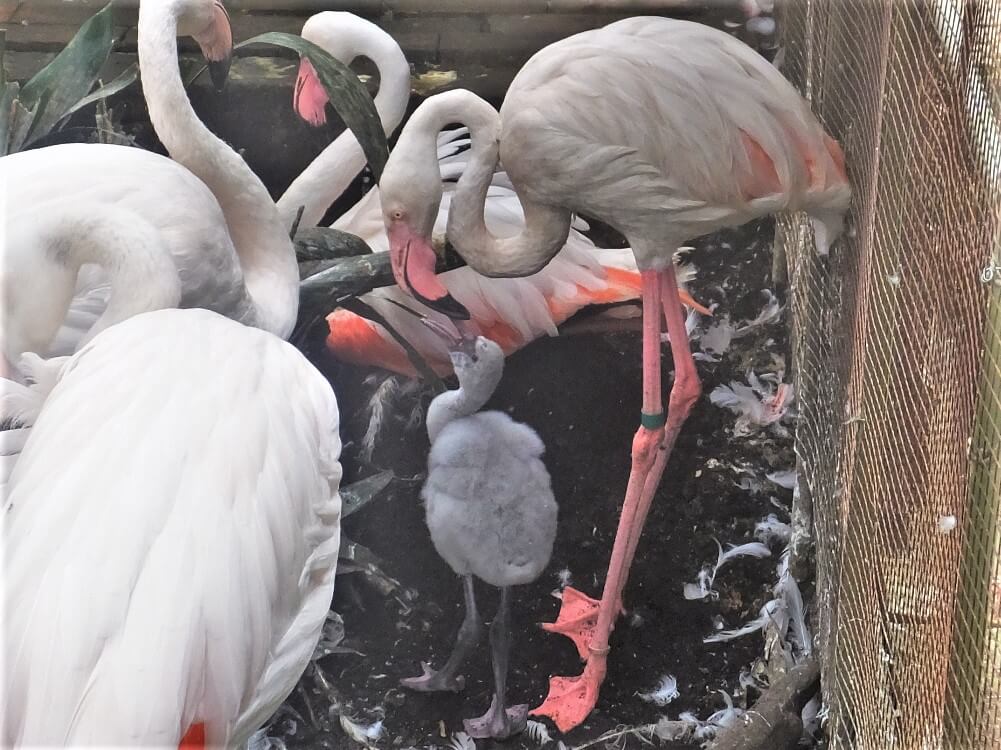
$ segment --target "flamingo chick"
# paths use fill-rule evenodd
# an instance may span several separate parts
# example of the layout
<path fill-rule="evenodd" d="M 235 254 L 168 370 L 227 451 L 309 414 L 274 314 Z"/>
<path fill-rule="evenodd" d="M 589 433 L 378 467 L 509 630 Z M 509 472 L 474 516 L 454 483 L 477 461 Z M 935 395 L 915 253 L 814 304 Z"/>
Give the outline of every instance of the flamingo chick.
<path fill-rule="evenodd" d="M 482 627 L 475 603 L 473 575 L 501 590 L 499 607 L 490 629 L 490 637 L 495 691 L 489 710 L 481 717 L 463 722 L 470 737 L 502 739 L 522 731 L 526 727 L 528 705 L 506 707 L 505 698 L 510 642 L 510 587 L 535 581 L 549 562 L 556 530 L 557 505 L 552 492 L 550 477 L 541 459 L 545 447 L 536 432 L 499 411 L 477 412 L 492 395 L 501 378 L 505 356 L 499 345 L 481 336 L 475 339 L 453 339 L 452 362 L 460 387 L 437 396 L 428 408 L 427 427 L 431 443 L 428 478 L 422 491 L 431 538 L 438 553 L 464 581 L 466 614 L 453 651 L 442 670 L 433 672 L 425 663 L 423 676 L 401 680 L 404 686 L 418 691 L 461 690 L 465 682 L 457 672 L 479 640 Z"/>
<path fill-rule="evenodd" d="M 601 601 L 568 590 L 557 621 L 546 628 L 570 637 L 587 664 L 581 676 L 551 678 L 549 697 L 535 712 L 552 718 L 563 732 L 581 723 L 595 706 L 607 669 L 610 631 L 622 605 L 622 594 L 649 508 L 680 430 L 702 390 L 690 350 L 671 256 L 687 240 L 779 211 L 802 210 L 812 217 L 818 249 L 823 254 L 841 231 L 851 195 L 841 147 L 826 133 L 798 92 L 767 60 L 730 35 L 696 22 L 638 16 L 566 38 L 534 54 L 512 81 L 500 112 L 468 91 L 452 90 L 427 99 L 407 121 L 379 182 L 396 283 L 419 300 L 453 318 L 470 318 L 435 274 L 431 232 L 442 194 L 435 147 L 437 135 L 447 124 L 467 125 L 472 143 L 465 170 L 454 191 L 448 218 L 448 236 L 472 269 L 486 276 L 519 277 L 539 272 L 565 244 L 574 212 L 601 219 L 627 237 L 642 278 L 643 326 L 643 403 L 640 424 L 632 445 L 632 466 Z M 524 228 L 517 236 L 497 237 L 484 222 L 484 201 L 497 163 L 502 162 L 524 210 Z M 666 414 L 661 391 L 660 334 L 665 319 L 676 371 Z"/>

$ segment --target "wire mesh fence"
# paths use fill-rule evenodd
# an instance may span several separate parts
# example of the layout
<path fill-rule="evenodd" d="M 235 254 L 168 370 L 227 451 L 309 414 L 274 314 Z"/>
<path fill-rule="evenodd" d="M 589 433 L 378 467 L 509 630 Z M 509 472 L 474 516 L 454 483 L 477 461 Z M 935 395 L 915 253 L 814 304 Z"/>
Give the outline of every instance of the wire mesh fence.
<path fill-rule="evenodd" d="M 855 192 L 847 235 L 826 258 L 817 257 L 803 216 L 782 219 L 776 241 L 786 257 L 793 319 L 794 366 L 802 401 L 797 441 L 801 493 L 812 501 L 816 533 L 819 628 L 830 739 L 833 748 L 1001 748 L 1001 563 L 998 519 L 1001 494 L 1001 267 L 1001 128 L 1001 3 L 954 0 L 789 0 L 778 8 L 784 72 L 810 99 L 816 112 L 844 147 Z"/>

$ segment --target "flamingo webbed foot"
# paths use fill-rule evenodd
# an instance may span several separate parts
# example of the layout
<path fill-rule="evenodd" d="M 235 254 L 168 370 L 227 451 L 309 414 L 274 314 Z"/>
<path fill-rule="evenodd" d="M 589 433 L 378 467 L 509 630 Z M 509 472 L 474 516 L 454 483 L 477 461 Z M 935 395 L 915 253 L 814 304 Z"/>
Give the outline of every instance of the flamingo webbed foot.
<path fill-rule="evenodd" d="M 545 716 L 553 720 L 559 730 L 566 733 L 582 723 L 595 707 L 606 670 L 605 654 L 594 654 L 585 667 L 584 672 L 580 675 L 571 677 L 551 676 L 549 693 L 542 704 L 528 713 L 533 716 Z"/>

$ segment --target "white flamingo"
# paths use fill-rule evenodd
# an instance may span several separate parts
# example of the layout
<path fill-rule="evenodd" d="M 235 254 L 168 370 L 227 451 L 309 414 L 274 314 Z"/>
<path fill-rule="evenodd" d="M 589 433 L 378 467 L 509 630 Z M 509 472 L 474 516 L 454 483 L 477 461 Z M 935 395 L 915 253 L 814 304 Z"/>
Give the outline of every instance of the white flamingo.
<path fill-rule="evenodd" d="M 178 68 L 176 35 L 191 35 L 199 42 L 208 60 L 227 66 L 232 42 L 227 14 L 217 0 L 143 0 L 140 7 L 138 49 L 144 92 L 154 128 L 174 160 L 131 147 L 91 144 L 66 144 L 16 154 L 0 159 L 0 189 L 6 197 L 0 276 L 2 280 L 2 348 L 8 375 L 25 350 L 49 357 L 72 353 L 100 331 L 140 310 L 149 310 L 152 300 L 138 297 L 134 280 L 146 273 L 149 257 L 119 252 L 122 248 L 144 245 L 147 256 L 166 253 L 172 259 L 181 282 L 181 306 L 207 308 L 284 337 L 292 331 L 297 313 L 298 273 L 293 244 L 265 187 L 238 154 L 205 127 L 191 107 Z M 73 298 L 67 314 L 60 301 Z"/>
<path fill-rule="evenodd" d="M 438 395 L 428 407 L 427 428 L 431 443 L 427 480 L 422 490 L 428 528 L 436 550 L 464 582 L 465 615 L 454 650 L 441 670 L 435 671 L 424 663 L 422 676 L 403 680 L 403 686 L 420 691 L 461 690 L 465 682 L 458 671 L 479 639 L 482 628 L 475 601 L 473 576 L 501 589 L 500 603 L 489 630 L 495 691 L 488 711 L 481 717 L 463 722 L 471 737 L 504 739 L 525 729 L 528 705 L 507 706 L 505 697 L 510 645 L 510 587 L 535 581 L 549 562 L 556 532 L 557 508 L 548 472 L 541 459 L 545 447 L 535 431 L 500 411 L 479 412 L 498 386 L 504 367 L 504 352 L 494 341 L 481 337 L 460 342 L 432 322 L 432 330 L 438 331 L 449 345 L 459 388 Z"/>
<path fill-rule="evenodd" d="M 294 687 L 314 651 L 331 602 L 339 544 L 340 476 L 337 402 L 328 383 L 293 346 L 272 335 L 204 310 L 168 309 L 137 315 L 104 331 L 73 356 L 45 362 L 50 390 L 10 479 L 2 513 L 4 556 L 2 628 L 5 679 L 0 692 L 0 740 L 5 747 L 70 746 L 174 747 L 239 746 L 267 719 Z M 114 408 L 109 407 L 109 386 L 114 392 Z"/>
<path fill-rule="evenodd" d="M 535 712 L 552 717 L 563 731 L 581 723 L 594 706 L 607 669 L 608 639 L 646 515 L 678 433 L 701 390 L 686 334 L 671 255 L 686 240 L 783 209 L 803 209 L 814 217 L 818 247 L 823 253 L 840 230 L 850 195 L 841 149 L 824 131 L 805 102 L 779 72 L 747 46 L 723 32 L 696 23 L 658 18 L 631 18 L 554 43 L 533 56 L 513 80 L 499 114 L 484 101 L 466 91 L 447 92 L 426 100 L 403 129 L 379 185 L 396 281 L 419 299 L 454 315 L 455 301 L 435 275 L 431 233 L 442 191 L 435 156 L 435 137 L 444 125 L 459 122 L 470 128 L 472 143 L 468 165 L 456 188 L 449 212 L 448 235 L 470 266 L 486 276 L 523 276 L 538 272 L 565 243 L 574 211 L 603 220 L 627 236 L 642 276 L 643 324 L 643 415 L 632 448 L 632 468 L 601 602 L 568 588 L 557 622 L 547 627 L 572 637 L 587 665 L 579 677 L 552 677 L 548 698 Z M 483 205 L 499 157 L 525 209 L 525 230 L 512 237 L 495 238 L 484 224 Z M 666 318 L 676 373 L 665 419 L 659 380 L 661 315 Z"/>
<path fill-rule="evenodd" d="M 109 213 L 80 217 L 85 237 L 67 236 L 46 249 L 50 252 L 92 238 L 110 269 L 135 268 L 126 285 L 113 284 L 107 308 L 118 309 L 120 292 L 130 295 L 133 316 L 96 335 L 72 357 L 27 360 L 35 386 L 21 389 L 14 400 L 31 431 L 6 484 L 2 517 L 5 564 L 2 620 L 5 678 L 0 697 L 0 737 L 4 746 L 77 745 L 187 747 L 239 745 L 264 722 L 294 687 L 314 650 L 331 601 L 339 542 L 340 476 L 337 404 L 330 386 L 296 349 L 272 335 L 204 310 L 161 310 L 141 314 L 141 307 L 172 307 L 182 299 L 182 278 L 154 228 L 136 220 L 141 214 L 100 206 Z M 211 0 L 142 0 L 139 29 L 141 65 L 177 68 L 176 54 L 150 55 L 150 44 L 175 45 L 174 36 L 208 13 L 220 16 Z M 279 292 L 253 304 L 281 332 L 296 319 L 297 295 Z M 34 304 L 46 320 L 60 320 L 71 300 L 64 294 L 45 297 Z M 259 181 L 230 202 L 237 218 L 251 207 Z M 271 200 L 271 218 L 295 273 L 294 255 Z M 213 168 L 224 172 L 242 161 L 226 148 Z M 178 117 L 183 95 L 178 77 L 172 104 Z M 205 138 L 195 143 L 209 152 L 218 145 Z"/>
<path fill-rule="evenodd" d="M 543 335 L 557 335 L 557 326 L 588 304 L 625 302 L 639 297 L 641 282 L 631 251 L 598 248 L 580 232 L 588 226 L 578 219 L 554 261 L 536 274 L 525 279 L 488 280 L 470 268 L 454 269 L 440 277 L 450 292 L 473 316 L 466 330 L 473 335 L 483 334 L 501 345 L 507 355 Z M 347 65 L 358 56 L 369 58 L 378 69 L 380 86 L 374 101 L 387 135 L 395 131 L 404 116 L 410 98 L 410 67 L 399 45 L 381 28 L 350 13 L 329 11 L 314 15 L 304 23 L 301 35 Z M 300 226 L 315 226 L 366 163 L 361 147 L 349 131 L 343 132 L 300 174 L 277 202 L 289 228 L 301 206 Z M 401 345 L 380 325 L 343 308 L 330 314 L 328 346 L 340 359 L 357 364 L 376 365 L 409 376 L 417 375 Z M 393 303 L 407 300 L 396 286 L 377 289 L 361 297 L 412 344 L 440 375 L 451 374 L 451 361 L 443 341 Z M 466 128 L 440 132 L 437 153 L 444 197 L 439 206 L 434 231 L 444 235 L 454 181 L 460 177 L 468 162 L 468 153 L 458 151 L 469 143 Z M 504 171 L 493 174 L 484 207 L 485 220 L 492 233 L 502 236 L 516 235 L 525 226 L 521 207 Z M 358 235 L 376 251 L 389 250 L 377 186 L 334 222 L 332 227 Z M 327 96 L 308 60 L 301 61 L 293 105 L 302 118 L 315 125 L 325 123 Z M 441 313 L 424 309 L 420 312 L 441 324 L 446 322 Z M 684 292 L 686 303 L 708 313 Z"/>

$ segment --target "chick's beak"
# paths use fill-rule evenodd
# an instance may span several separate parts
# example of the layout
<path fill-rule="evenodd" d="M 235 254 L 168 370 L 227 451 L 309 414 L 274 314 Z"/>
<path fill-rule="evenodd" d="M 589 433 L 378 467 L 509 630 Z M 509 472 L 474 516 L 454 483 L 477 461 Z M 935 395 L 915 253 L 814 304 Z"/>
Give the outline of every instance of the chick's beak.
<path fill-rule="evenodd" d="M 426 317 L 422 317 L 421 322 L 444 340 L 450 353 L 465 355 L 474 361 L 476 360 L 476 339 L 461 332 L 454 325 L 450 327 Z"/>

